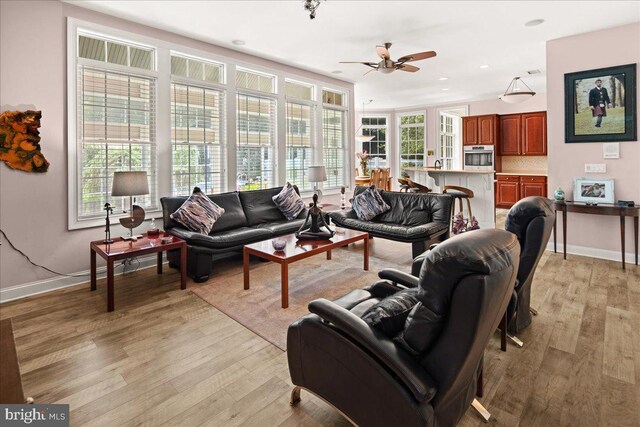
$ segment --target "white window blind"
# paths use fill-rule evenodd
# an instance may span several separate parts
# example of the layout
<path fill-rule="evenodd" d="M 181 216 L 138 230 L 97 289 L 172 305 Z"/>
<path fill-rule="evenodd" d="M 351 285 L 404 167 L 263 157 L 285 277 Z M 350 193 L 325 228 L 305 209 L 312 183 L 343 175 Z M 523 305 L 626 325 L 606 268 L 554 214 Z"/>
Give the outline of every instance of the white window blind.
<path fill-rule="evenodd" d="M 308 190 L 312 188 L 312 184 L 307 181 L 307 168 L 312 165 L 312 144 L 313 126 L 314 108 L 310 105 L 293 102 L 287 102 L 286 107 L 287 132 L 286 137 L 286 177 L 287 181 L 298 186 L 300 190 Z"/>
<path fill-rule="evenodd" d="M 103 207 L 106 202 L 111 203 L 116 212 L 124 210 L 126 203 L 122 198 L 113 198 L 110 194 L 114 171 L 146 171 L 148 175 L 150 194 L 136 197 L 136 203 L 147 209 L 157 209 L 156 168 L 156 82 L 155 78 L 109 71 L 79 65 L 77 79 L 77 137 L 79 164 L 77 215 L 78 219 L 85 219 L 104 215 Z"/>
<path fill-rule="evenodd" d="M 362 134 L 366 136 L 373 136 L 374 138 L 370 141 L 366 141 L 362 142 L 363 150 L 366 150 L 370 159 L 369 164 L 371 168 L 384 168 L 388 167 L 387 151 L 386 147 L 387 143 L 387 117 L 363 117 L 361 121 L 362 129 Z"/>
<path fill-rule="evenodd" d="M 346 111 L 328 108 L 326 106 L 323 110 L 323 161 L 325 166 L 328 179 L 324 186 L 325 189 L 337 188 L 345 185 L 345 178 L 346 174 L 345 167 L 345 149 Z"/>
<path fill-rule="evenodd" d="M 401 168 L 410 167 L 421 167 L 425 165 L 424 158 L 425 139 L 424 114 L 418 114 L 416 115 L 405 115 L 400 117 L 400 158 Z"/>
<path fill-rule="evenodd" d="M 273 98 L 237 93 L 237 100 L 237 186 L 238 190 L 248 190 L 273 187 L 275 183 L 274 175 L 275 165 L 276 115 L 276 102 Z"/>
<path fill-rule="evenodd" d="M 189 195 L 197 185 L 206 195 L 226 191 L 225 167 L 226 151 L 224 125 L 224 115 L 225 95 L 223 91 L 214 89 L 178 83 L 173 82 L 171 86 L 171 117 L 172 161 L 172 195 Z"/>

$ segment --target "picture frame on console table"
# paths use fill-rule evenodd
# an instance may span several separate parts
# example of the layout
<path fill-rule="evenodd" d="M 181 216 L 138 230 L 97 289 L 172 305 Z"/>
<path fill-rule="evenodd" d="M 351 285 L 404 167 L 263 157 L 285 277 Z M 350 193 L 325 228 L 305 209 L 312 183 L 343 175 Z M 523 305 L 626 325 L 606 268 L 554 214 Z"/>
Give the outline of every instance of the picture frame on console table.
<path fill-rule="evenodd" d="M 600 142 L 637 141 L 637 96 L 636 87 L 637 63 L 570 73 L 565 74 L 565 143 Z"/>
<path fill-rule="evenodd" d="M 574 183 L 573 198 L 575 202 L 604 204 L 611 204 L 615 203 L 614 184 L 614 180 L 612 179 L 577 177 L 579 178 L 574 178 Z"/>

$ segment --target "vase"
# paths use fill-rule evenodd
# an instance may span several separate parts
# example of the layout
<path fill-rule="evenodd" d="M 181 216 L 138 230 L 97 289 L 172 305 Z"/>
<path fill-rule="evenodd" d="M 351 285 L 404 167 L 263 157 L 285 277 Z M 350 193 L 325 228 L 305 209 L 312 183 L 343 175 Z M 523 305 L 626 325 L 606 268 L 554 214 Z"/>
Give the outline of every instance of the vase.
<path fill-rule="evenodd" d="M 366 161 L 361 161 L 360 164 L 361 169 L 363 176 L 369 176 L 368 166 L 368 162 Z"/>
<path fill-rule="evenodd" d="M 554 197 L 557 202 L 564 202 L 565 200 L 565 193 L 564 191 L 561 187 L 557 187 L 557 188 L 554 193 Z"/>

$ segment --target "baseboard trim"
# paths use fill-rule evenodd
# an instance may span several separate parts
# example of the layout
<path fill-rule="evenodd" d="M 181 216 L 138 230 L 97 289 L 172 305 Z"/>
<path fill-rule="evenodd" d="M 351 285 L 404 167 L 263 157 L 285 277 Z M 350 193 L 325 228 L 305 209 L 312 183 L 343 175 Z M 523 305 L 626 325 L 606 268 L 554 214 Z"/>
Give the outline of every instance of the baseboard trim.
<path fill-rule="evenodd" d="M 90 282 L 90 270 L 85 270 L 73 274 L 84 276 L 76 277 L 69 277 L 63 276 L 50 278 L 0 289 L 0 303 L 4 303 L 52 291 L 82 284 Z M 157 262 L 157 258 L 155 254 L 153 256 L 139 257 L 140 265 L 137 270 L 148 268 L 155 267 Z M 106 278 L 106 266 L 97 267 L 96 273 L 98 279 Z"/>
<path fill-rule="evenodd" d="M 567 254 L 589 257 L 614 261 L 621 262 L 621 252 L 581 246 L 571 245 L 567 245 Z M 635 252 L 625 252 L 625 262 L 629 264 L 635 264 Z M 563 252 L 564 245 L 558 242 L 557 247 L 557 252 L 562 254 Z M 554 247 L 553 242 L 549 242 L 546 249 L 549 251 L 553 251 Z"/>

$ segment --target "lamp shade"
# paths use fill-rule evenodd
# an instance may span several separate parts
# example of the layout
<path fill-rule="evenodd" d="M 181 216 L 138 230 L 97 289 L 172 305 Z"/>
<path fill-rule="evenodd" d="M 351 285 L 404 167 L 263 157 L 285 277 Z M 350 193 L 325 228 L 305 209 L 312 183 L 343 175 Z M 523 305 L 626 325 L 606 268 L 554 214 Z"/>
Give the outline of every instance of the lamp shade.
<path fill-rule="evenodd" d="M 327 176 L 325 166 L 310 166 L 308 169 L 308 181 L 311 182 L 322 182 L 327 180 Z"/>
<path fill-rule="evenodd" d="M 149 194 L 149 188 L 147 176 L 147 172 L 129 171 L 120 171 L 114 173 L 114 176 L 111 195 L 114 196 L 136 196 Z"/>

